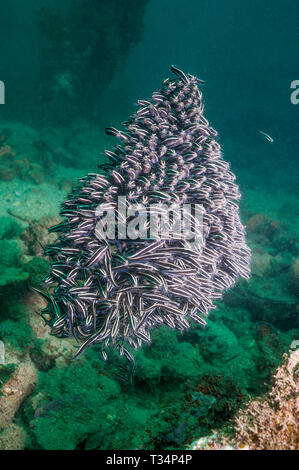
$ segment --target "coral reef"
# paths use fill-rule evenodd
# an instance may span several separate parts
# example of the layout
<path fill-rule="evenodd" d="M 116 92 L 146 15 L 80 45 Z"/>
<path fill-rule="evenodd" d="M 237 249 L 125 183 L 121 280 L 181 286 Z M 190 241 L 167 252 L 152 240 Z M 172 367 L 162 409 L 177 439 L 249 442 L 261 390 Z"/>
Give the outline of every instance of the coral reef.
<path fill-rule="evenodd" d="M 195 327 L 182 333 L 163 327 L 153 331 L 151 344 L 136 351 L 137 368 L 133 386 L 118 379 L 120 360 L 113 353 L 108 364 L 98 360 L 100 351 L 98 346 L 89 349 L 85 355 L 72 362 L 77 346 L 75 341 L 49 336 L 50 329 L 36 312 L 45 307 L 45 302 L 33 293 L 27 294 L 16 286 L 12 287 L 9 299 L 1 298 L 0 337 L 6 348 L 6 364 L 0 372 L 0 393 L 10 412 L 5 412 L 5 424 L 0 433 L 0 449 L 7 449 L 168 449 L 181 449 L 198 436 L 210 436 L 213 429 L 221 435 L 223 429 L 247 400 L 249 394 L 255 397 L 266 391 L 264 382 L 269 383 L 274 368 L 278 367 L 282 354 L 298 336 L 298 330 L 289 328 L 284 332 L 270 324 L 257 320 L 248 294 L 244 298 L 236 295 L 239 300 L 237 306 L 227 293 L 216 311 L 210 313 L 207 328 Z M 54 220 L 46 218 L 32 223 L 25 231 L 14 218 L 7 217 L 0 222 L 1 239 L 20 241 L 22 235 L 25 266 L 33 259 L 41 260 L 39 240 L 42 244 L 49 242 L 47 228 Z M 282 312 L 260 298 L 256 298 L 256 309 L 270 316 L 273 323 L 278 323 Z M 34 373 L 36 388 L 27 388 L 27 381 L 17 382 L 10 380 L 25 364 Z M 251 296 L 255 296 L 257 287 L 253 278 L 249 286 L 240 286 L 244 295 L 248 290 Z M 266 280 L 272 279 L 277 289 L 282 278 L 273 275 L 272 268 L 265 275 Z M 287 280 L 291 261 L 282 254 L 280 267 L 285 264 L 285 275 Z M 15 406 L 11 409 L 7 400 L 14 400 L 13 388 L 15 395 L 25 397 L 14 402 Z M 283 312 L 289 317 L 296 304 L 296 299 Z M 88 420 L 82 414 L 82 403 L 87 411 Z M 231 441 L 225 445 L 233 447 L 235 443 Z M 104 391 L 99 398 L 99 389 Z M 287 281 L 284 288 L 290 288 Z"/>

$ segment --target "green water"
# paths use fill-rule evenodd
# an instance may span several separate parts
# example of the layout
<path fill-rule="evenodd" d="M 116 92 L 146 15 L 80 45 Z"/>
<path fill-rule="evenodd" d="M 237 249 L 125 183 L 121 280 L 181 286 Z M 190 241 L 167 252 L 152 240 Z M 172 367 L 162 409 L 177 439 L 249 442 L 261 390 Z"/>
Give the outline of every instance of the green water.
<path fill-rule="evenodd" d="M 273 373 L 299 336 L 298 150 L 299 96 L 290 84 L 298 79 L 299 8 L 296 0 L 190 0 L 186 3 L 179 0 L 70 0 L 63 2 L 46 0 L 30 1 L 14 0 L 1 7 L 0 30 L 0 79 L 5 85 L 5 102 L 0 109 L 0 339 L 5 348 L 5 357 L 0 360 L 0 449 L 114 449 L 184 449 L 195 440 L 217 431 L 231 434 L 231 421 L 249 398 L 263 396 L 271 387 Z M 30 287 L 43 290 L 43 280 L 49 269 L 49 261 L 43 254 L 43 246 L 56 240 L 46 229 L 58 222 L 60 207 L 78 178 L 97 170 L 97 164 L 107 162 L 103 149 L 111 149 L 115 142 L 103 132 L 106 126 L 117 126 L 135 112 L 137 99 L 148 99 L 170 73 L 169 68 L 173 64 L 205 81 L 202 90 L 206 116 L 218 132 L 224 159 L 230 163 L 242 193 L 240 208 L 242 221 L 247 228 L 247 241 L 252 251 L 252 274 L 249 282 L 243 281 L 223 296 L 209 315 L 206 328 L 193 326 L 182 334 L 164 326 L 153 331 L 151 344 L 136 351 L 136 373 L 126 382 L 117 377 L 123 363 L 113 351 L 107 363 L 102 362 L 98 345 L 90 348 L 76 360 L 71 360 L 77 347 L 74 340 L 53 337 L 39 314 L 43 303 Z"/>

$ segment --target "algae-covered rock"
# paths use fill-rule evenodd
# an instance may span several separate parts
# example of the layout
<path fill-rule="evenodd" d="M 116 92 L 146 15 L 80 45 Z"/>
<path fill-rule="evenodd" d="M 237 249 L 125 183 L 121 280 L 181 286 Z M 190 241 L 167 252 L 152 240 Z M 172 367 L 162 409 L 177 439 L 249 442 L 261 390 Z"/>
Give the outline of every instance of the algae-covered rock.
<path fill-rule="evenodd" d="M 275 220 L 273 220 L 268 217 L 263 213 L 257 213 L 249 218 L 246 223 L 247 230 L 250 232 L 255 233 L 260 233 L 264 234 L 267 238 L 271 238 L 275 232 L 276 233 L 279 230 L 280 226 L 279 227 L 279 222 Z"/>
<path fill-rule="evenodd" d="M 8 294 L 7 290 L 5 291 L 6 288 L 9 288 L 11 292 L 11 290 L 17 290 L 24 287 L 25 282 L 28 280 L 28 273 L 21 268 L 13 267 L 6 267 L 0 274 L 0 295 Z"/>
<path fill-rule="evenodd" d="M 18 222 L 10 217 L 7 217 L 3 216 L 5 217 L 0 217 L 0 238 L 1 240 L 6 239 L 11 239 L 16 238 L 21 234 L 22 230 L 22 228 Z"/>
<path fill-rule="evenodd" d="M 267 253 L 254 253 L 252 257 L 251 267 L 252 271 L 252 273 L 260 276 L 264 276 L 265 275 L 269 272 L 271 260 L 271 256 Z"/>
<path fill-rule="evenodd" d="M 91 433 L 95 433 L 99 429 L 103 429 L 106 433 L 113 428 L 113 422 L 106 417 L 116 411 L 113 404 L 119 395 L 120 387 L 115 381 L 101 374 L 86 361 L 83 365 L 75 361 L 66 369 L 52 369 L 45 373 L 41 373 L 41 381 L 38 391 L 48 398 L 37 406 L 34 419 L 31 424 L 35 436 L 40 446 L 44 449 L 63 449 L 70 450 L 75 449 L 79 442 L 83 440 Z"/>
<path fill-rule="evenodd" d="M 30 356 L 37 368 L 42 371 L 46 371 L 50 369 L 55 366 L 55 361 L 63 352 L 64 348 L 58 338 L 48 337 L 44 339 L 37 339 L 33 346 L 30 350 Z"/>
<path fill-rule="evenodd" d="M 56 216 L 52 217 L 44 217 L 38 220 L 39 221 L 34 220 L 30 221 L 27 228 L 22 234 L 22 239 L 25 245 L 25 254 L 32 256 L 37 256 L 39 257 L 43 255 L 43 247 L 50 243 L 54 243 L 58 236 L 54 233 L 49 233 L 48 229 L 52 226 L 58 224 L 60 220 L 60 218 Z"/>
<path fill-rule="evenodd" d="M 25 440 L 26 435 L 24 429 L 16 424 L 12 423 L 2 431 L 0 433 L 0 450 L 23 450 L 25 447 Z"/>
<path fill-rule="evenodd" d="M 20 226 L 6 216 L 0 220 L 0 237 L 3 236 L 0 240 L 0 264 L 1 268 L 0 275 L 0 296 L 3 295 L 7 296 L 8 294 L 7 288 L 9 289 L 10 295 L 14 292 L 18 291 L 24 287 L 25 283 L 29 276 L 24 267 L 22 262 L 23 246 L 22 242 L 16 238 L 11 238 L 17 236 L 20 232 Z M 4 224 L 1 226 L 1 221 Z"/>
<path fill-rule="evenodd" d="M 19 318 L 15 320 L 7 318 L 1 321 L 0 326 L 0 337 L 4 342 L 8 342 L 11 346 L 22 351 L 29 345 L 32 339 L 32 331 L 30 327 L 23 318 Z"/>
<path fill-rule="evenodd" d="M 136 359 L 138 363 L 138 367 L 136 371 L 136 379 L 144 383 L 159 384 L 161 380 L 161 363 L 152 359 L 153 358 L 147 358 L 141 350 Z"/>
<path fill-rule="evenodd" d="M 19 265 L 20 263 L 20 258 L 22 254 L 22 245 L 20 241 L 15 239 L 4 239 L 0 241 L 0 262 L 1 266 L 9 267 L 10 266 L 15 265 Z"/>
<path fill-rule="evenodd" d="M 50 263 L 47 259 L 39 257 L 33 257 L 25 266 L 25 268 L 28 273 L 28 282 L 29 286 L 33 287 L 37 287 L 41 285 L 49 270 Z"/>
<path fill-rule="evenodd" d="M 19 363 L 17 368 L 6 383 L 4 388 L 2 388 L 2 396 L 0 396 L 0 431 L 10 425 L 16 413 L 27 396 L 31 394 L 34 390 L 38 380 L 36 370 L 29 357 L 26 356 L 23 361 Z"/>
<path fill-rule="evenodd" d="M 15 370 L 17 366 L 16 364 L 0 364 L 0 395 L 1 393 L 1 389 L 9 379 Z"/>

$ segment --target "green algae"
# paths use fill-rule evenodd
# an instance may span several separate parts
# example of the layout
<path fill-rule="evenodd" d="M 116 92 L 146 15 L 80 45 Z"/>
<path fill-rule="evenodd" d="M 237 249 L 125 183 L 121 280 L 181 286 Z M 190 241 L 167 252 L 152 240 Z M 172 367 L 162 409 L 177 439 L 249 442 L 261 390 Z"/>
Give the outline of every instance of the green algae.
<path fill-rule="evenodd" d="M 95 433 L 100 426 L 104 436 L 112 431 L 117 423 L 107 417 L 115 412 L 114 404 L 120 393 L 120 387 L 115 381 L 105 376 L 98 374 L 97 370 L 88 363 L 81 365 L 73 363 L 66 369 L 52 369 L 46 374 L 40 372 L 40 389 L 50 401 L 40 403 L 39 408 L 35 413 L 39 416 L 33 420 L 33 434 L 38 437 L 38 444 L 45 449 L 74 449 L 89 434 Z"/>
<path fill-rule="evenodd" d="M 0 338 L 9 348 L 22 355 L 29 349 L 30 356 L 39 371 L 40 380 L 35 392 L 22 404 L 18 417 L 27 434 L 26 449 L 181 449 L 196 437 L 209 434 L 214 429 L 224 429 L 228 421 L 249 397 L 264 393 L 269 388 L 273 371 L 279 365 L 282 355 L 298 335 L 295 313 L 296 299 L 288 287 L 288 269 L 295 255 L 294 246 L 289 244 L 287 228 L 275 236 L 257 234 L 250 236 L 255 251 L 261 248 L 271 255 L 268 271 L 263 275 L 253 274 L 249 285 L 241 283 L 226 295 L 209 317 L 207 328 L 193 326 L 181 335 L 166 327 L 153 331 L 151 344 L 136 352 L 137 370 L 132 378 L 127 367 L 128 381 L 118 379 L 119 367 L 124 364 L 112 351 L 109 355 L 109 362 L 105 365 L 100 358 L 100 350 L 96 347 L 69 365 L 60 365 L 49 355 L 43 338 L 36 339 L 35 334 L 25 319 L 24 295 L 30 286 L 39 286 L 48 269 L 48 261 L 44 258 L 23 256 L 24 244 L 20 240 L 21 227 L 13 218 L 3 219 L 0 242 L 3 250 L 0 256 L 3 282 L 1 291 Z M 54 201 L 63 196 L 56 189 Z M 280 243 L 284 250 L 279 253 Z"/>
<path fill-rule="evenodd" d="M 248 397 L 248 393 L 257 394 L 263 390 L 264 372 L 261 368 L 262 356 L 255 339 L 255 332 L 251 325 L 246 310 L 223 309 L 218 319 L 213 321 L 205 330 L 194 328 L 182 335 L 166 328 L 154 331 L 152 344 L 136 352 L 137 369 L 132 383 L 118 380 L 116 374 L 120 359 L 112 352 L 106 365 L 99 360 L 99 350 L 96 346 L 84 356 L 73 362 L 66 368 L 58 368 L 54 366 L 45 372 L 40 372 L 40 379 L 35 396 L 43 398 L 27 416 L 26 420 L 31 436 L 31 447 L 47 449 L 128 449 L 181 448 L 198 433 L 203 435 L 217 428 L 221 429 Z M 224 319 L 235 326 L 236 334 L 224 325 Z M 275 345 L 270 344 L 268 354 L 272 356 Z M 268 373 L 273 370 L 274 364 L 268 363 Z M 245 326 L 242 332 L 240 327 L 241 320 Z M 280 348 L 280 358 L 284 348 Z"/>
<path fill-rule="evenodd" d="M 23 245 L 20 239 L 15 237 L 21 233 L 21 227 L 6 217 L 0 219 L 0 224 L 1 228 L 0 233 L 1 237 L 0 242 L 0 264 L 1 268 L 0 277 L 0 296 L 8 294 L 7 288 L 12 292 L 23 287 L 28 278 L 28 274 L 24 268 L 22 261 Z"/>
<path fill-rule="evenodd" d="M 42 285 L 45 278 L 49 271 L 50 264 L 48 260 L 44 258 L 38 257 L 33 257 L 27 264 L 26 262 L 25 268 L 28 273 L 28 285 L 32 287 L 37 287 Z"/>
<path fill-rule="evenodd" d="M 8 343 L 12 347 L 20 351 L 24 351 L 25 348 L 30 345 L 33 335 L 31 328 L 21 316 L 17 319 L 4 319 L 0 324 L 0 338 L 5 344 Z"/>
<path fill-rule="evenodd" d="M 29 286 L 38 286 L 48 270 L 48 260 L 37 257 L 22 257 L 23 246 L 18 237 L 19 228 L 9 228 L 9 223 L 1 241 L 5 250 L 2 255 L 5 279 L 1 305 L 0 337 L 9 347 L 22 354 L 29 348 L 30 356 L 39 371 L 39 382 L 35 392 L 22 405 L 19 418 L 27 433 L 26 449 L 182 449 L 196 437 L 209 434 L 213 429 L 224 430 L 229 420 L 249 397 L 264 393 L 270 386 L 271 375 L 297 334 L 296 324 L 292 319 L 293 304 L 297 301 L 289 291 L 287 280 L 288 267 L 292 258 L 285 256 L 271 260 L 269 271 L 264 277 L 254 275 L 248 286 L 241 283 L 220 302 L 216 310 L 211 312 L 206 329 L 194 325 L 182 335 L 165 327 L 153 331 L 151 344 L 136 352 L 137 369 L 134 376 L 130 378 L 130 368 L 126 371 L 128 381 L 118 379 L 119 367 L 125 363 L 111 351 L 107 365 L 101 361 L 99 348 L 95 347 L 77 360 L 67 365 L 59 365 L 54 357 L 49 356 L 43 338 L 36 339 L 35 334 L 25 319 L 22 302 L 23 294 Z M 17 274 L 21 278 L 17 284 Z"/>
<path fill-rule="evenodd" d="M 4 216 L 0 218 L 0 240 L 7 239 L 14 239 L 19 237 L 22 231 L 22 228 L 20 224 L 15 220 L 10 217 Z"/>

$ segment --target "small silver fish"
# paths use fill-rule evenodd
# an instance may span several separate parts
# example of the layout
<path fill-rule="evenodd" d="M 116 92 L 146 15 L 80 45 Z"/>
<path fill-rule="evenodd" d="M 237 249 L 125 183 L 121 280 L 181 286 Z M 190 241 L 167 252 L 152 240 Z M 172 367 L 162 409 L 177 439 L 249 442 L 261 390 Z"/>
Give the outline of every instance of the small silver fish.
<path fill-rule="evenodd" d="M 262 131 L 258 131 L 265 139 L 271 143 L 275 142 L 274 141 L 274 139 L 268 134 Z"/>

